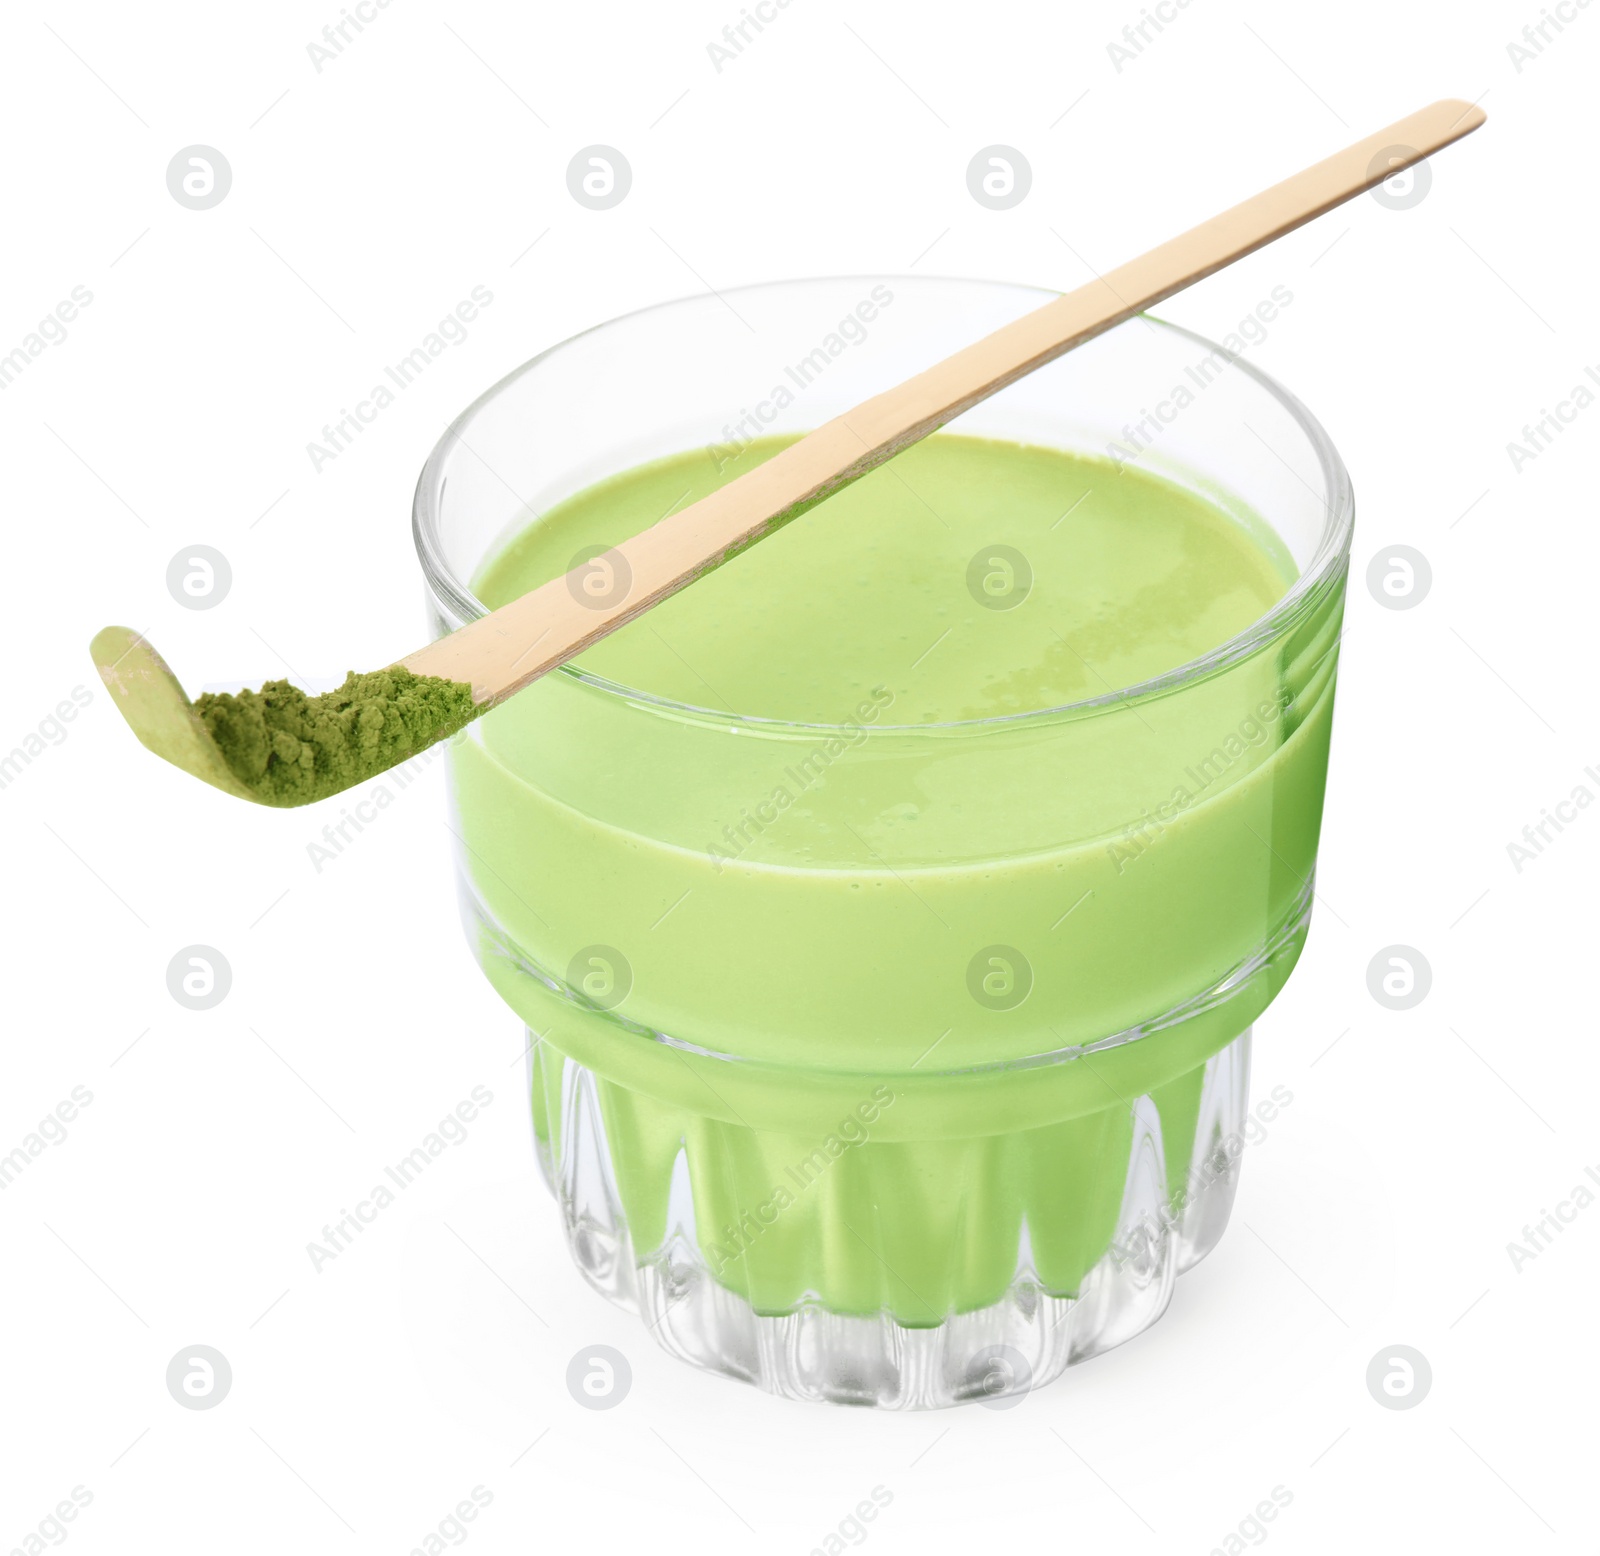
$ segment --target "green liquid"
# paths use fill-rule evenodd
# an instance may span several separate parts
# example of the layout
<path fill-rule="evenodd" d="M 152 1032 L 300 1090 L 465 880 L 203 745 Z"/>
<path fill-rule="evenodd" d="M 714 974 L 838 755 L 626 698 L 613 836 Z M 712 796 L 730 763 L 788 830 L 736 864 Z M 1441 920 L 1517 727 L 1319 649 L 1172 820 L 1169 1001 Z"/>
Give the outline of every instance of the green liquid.
<path fill-rule="evenodd" d="M 892 691 L 894 724 L 928 724 L 1035 711 L 1083 701 L 1157 676 L 1203 654 L 1247 627 L 1279 599 L 1294 576 L 1293 565 L 1264 526 L 1251 529 L 1191 492 L 1142 473 L 1041 448 L 950 436 L 929 439 L 583 654 L 578 664 L 593 673 L 661 698 L 763 719 L 839 724 L 877 687 Z M 775 453 L 785 442 L 764 439 L 719 474 L 705 454 L 680 456 L 627 471 L 554 509 L 510 544 L 478 580 L 479 597 L 495 607 L 565 572 L 580 549 L 616 544 Z"/>
<path fill-rule="evenodd" d="M 667 1237 L 674 1166 L 686 1156 L 701 1248 L 717 1275 L 764 1312 L 785 1312 L 810 1291 L 838 1312 L 890 1311 L 914 1325 L 996 1301 L 1013 1277 L 1024 1231 L 1040 1283 L 1068 1295 L 1106 1249 L 1118 1212 L 1132 1128 L 1128 1099 L 1149 1094 L 1160 1112 L 1171 1188 L 1186 1180 L 1204 1060 L 1242 1031 L 1278 989 L 1298 951 L 1320 816 L 1340 588 L 1304 603 L 1295 632 L 1178 693 L 1098 712 L 1015 718 L 1106 696 L 1178 668 L 1245 630 L 1285 593 L 1294 568 L 1263 527 L 1198 493 L 1128 466 L 1041 449 L 943 435 L 925 441 L 587 652 L 576 667 L 640 694 L 623 698 L 559 671 L 478 722 L 452 755 L 453 786 L 488 975 L 545 1041 L 534 1102 L 540 1137 L 559 1146 L 562 1058 L 595 1070 L 621 1205 L 641 1256 Z M 643 466 L 575 495 L 512 539 L 477 580 L 478 596 L 493 607 L 567 571 L 579 551 L 615 544 L 777 450 L 765 442 L 719 472 L 701 451 Z M 1155 1022 L 1165 1029 L 1072 1062 L 1028 1062 Z"/>

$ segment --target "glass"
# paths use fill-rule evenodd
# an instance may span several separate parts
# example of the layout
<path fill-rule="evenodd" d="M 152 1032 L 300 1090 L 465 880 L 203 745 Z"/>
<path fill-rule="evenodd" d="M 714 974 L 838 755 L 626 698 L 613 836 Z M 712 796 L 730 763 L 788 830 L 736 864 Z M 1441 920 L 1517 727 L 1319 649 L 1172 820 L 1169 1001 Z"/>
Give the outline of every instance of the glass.
<path fill-rule="evenodd" d="M 1145 1329 L 1168 1305 L 1175 1277 L 1212 1249 L 1226 1224 L 1243 1148 L 1271 1104 L 1247 1114 L 1250 1029 L 1296 962 L 1309 923 L 1354 499 L 1330 441 L 1298 401 L 1237 356 L 1185 330 L 1141 316 L 965 412 L 948 431 L 1087 453 L 1151 470 L 1277 538 L 1299 575 L 1270 612 L 1216 650 L 1157 679 L 1048 711 L 929 726 L 843 711 L 838 725 L 799 725 L 656 699 L 567 665 L 468 728 L 448 759 L 464 924 L 487 976 L 529 1029 L 529 1087 L 537 1150 L 577 1264 L 596 1289 L 641 1313 L 654 1340 L 696 1365 L 793 1397 L 916 1409 L 1017 1394 Z M 1050 298 L 1048 292 L 988 282 L 868 276 L 765 285 L 653 307 L 587 331 L 524 365 L 461 415 L 424 466 L 414 524 L 437 633 L 483 614 L 472 582 L 506 543 L 564 498 L 630 466 L 691 449 L 726 452 L 755 435 L 799 434 Z M 778 827 L 762 819 L 780 774 L 822 773 Z"/>

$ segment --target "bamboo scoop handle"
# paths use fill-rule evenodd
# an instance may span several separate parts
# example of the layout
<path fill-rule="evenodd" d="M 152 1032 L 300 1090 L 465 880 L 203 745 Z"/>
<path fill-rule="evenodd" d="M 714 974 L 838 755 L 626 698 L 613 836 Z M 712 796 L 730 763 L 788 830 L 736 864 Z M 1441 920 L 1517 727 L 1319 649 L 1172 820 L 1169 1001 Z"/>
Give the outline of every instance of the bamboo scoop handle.
<path fill-rule="evenodd" d="M 605 559 L 618 586 L 603 603 L 585 593 L 578 572 L 555 579 L 399 661 L 414 673 L 470 684 L 477 704 L 498 702 L 966 410 L 1049 361 L 1390 177 L 1479 127 L 1486 117 L 1476 106 L 1448 98 L 1408 116 L 990 334 L 917 375 L 819 427 L 759 466 L 619 545 Z"/>

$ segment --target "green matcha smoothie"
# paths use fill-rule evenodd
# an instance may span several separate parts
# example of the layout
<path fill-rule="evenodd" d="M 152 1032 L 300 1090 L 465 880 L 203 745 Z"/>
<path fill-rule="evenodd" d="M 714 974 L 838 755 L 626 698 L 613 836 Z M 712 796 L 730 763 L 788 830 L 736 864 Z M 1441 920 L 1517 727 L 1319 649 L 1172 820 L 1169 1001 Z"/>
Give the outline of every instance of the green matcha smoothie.
<path fill-rule="evenodd" d="M 694 1264 L 762 1316 L 813 1308 L 928 1327 L 1001 1301 L 1019 1281 L 1073 1299 L 1125 1225 L 1131 1159 L 1148 1149 L 1175 1219 L 1193 1185 L 1208 1060 L 1239 1038 L 1283 981 L 1303 940 L 1322 802 L 1342 580 L 1298 599 L 1288 625 L 1251 633 L 1296 578 L 1294 565 L 1269 529 L 1224 495 L 1084 454 L 941 434 L 919 444 L 475 723 L 450 758 L 470 922 L 490 978 L 538 1035 L 534 1117 L 549 1162 L 570 1162 L 573 1130 L 589 1131 L 606 1157 L 606 1210 L 639 1263 Z M 703 495 L 782 447 L 771 439 L 720 462 L 703 449 L 645 464 L 571 495 L 506 539 L 473 586 L 486 606 L 500 606 Z M 572 1099 L 579 1065 L 599 1117 Z M 1202 674 L 1170 674 L 1232 643 Z"/>
<path fill-rule="evenodd" d="M 658 697 L 718 711 L 797 723 L 840 724 L 877 693 L 890 696 L 882 723 L 925 725 L 1039 711 L 1089 699 L 1155 677 L 1207 652 L 1260 618 L 1293 580 L 1293 564 L 1269 530 L 1231 518 L 1202 497 L 1136 470 L 1042 448 L 944 435 L 924 441 L 720 571 L 589 650 L 578 662 L 585 670 Z M 779 451 L 784 441 L 763 439 L 720 468 L 701 450 L 629 471 L 562 503 L 512 542 L 478 578 L 478 595 L 493 608 L 565 572 L 580 552 L 617 543 Z"/>

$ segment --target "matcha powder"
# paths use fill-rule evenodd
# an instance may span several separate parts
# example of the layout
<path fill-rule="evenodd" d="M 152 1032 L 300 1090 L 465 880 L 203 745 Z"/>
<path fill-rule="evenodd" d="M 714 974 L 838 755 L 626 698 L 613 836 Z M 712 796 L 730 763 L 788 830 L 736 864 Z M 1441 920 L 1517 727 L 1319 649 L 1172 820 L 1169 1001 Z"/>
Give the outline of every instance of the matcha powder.
<path fill-rule="evenodd" d="M 229 768 L 262 804 L 292 806 L 314 802 L 372 777 L 461 729 L 480 712 L 467 684 L 417 675 L 397 666 L 363 674 L 350 673 L 337 690 L 313 697 L 283 679 L 265 684 L 260 691 L 200 695 L 194 709 L 220 749 Z"/>

